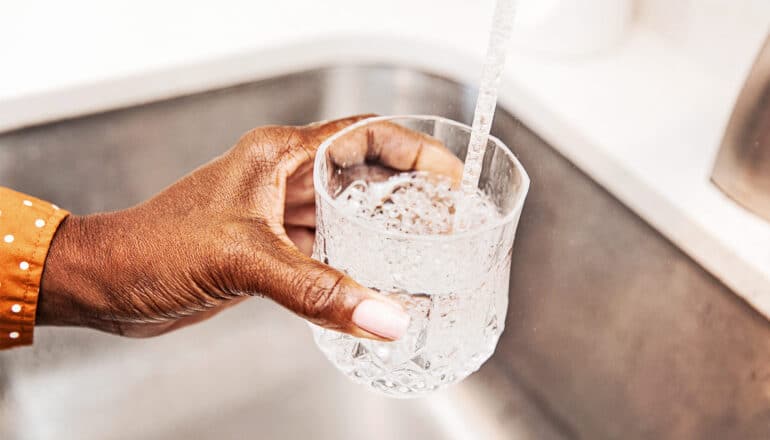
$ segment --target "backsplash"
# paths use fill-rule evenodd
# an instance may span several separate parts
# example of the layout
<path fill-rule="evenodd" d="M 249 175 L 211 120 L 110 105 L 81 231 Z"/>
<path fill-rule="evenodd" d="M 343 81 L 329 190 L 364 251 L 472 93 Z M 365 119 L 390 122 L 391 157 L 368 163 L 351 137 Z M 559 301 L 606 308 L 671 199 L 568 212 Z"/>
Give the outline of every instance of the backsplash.
<path fill-rule="evenodd" d="M 703 67 L 705 73 L 718 76 L 729 81 L 742 81 L 770 29 L 770 0 L 637 0 L 637 19 L 640 25 L 652 29 L 670 44 L 672 49 L 684 53 Z"/>

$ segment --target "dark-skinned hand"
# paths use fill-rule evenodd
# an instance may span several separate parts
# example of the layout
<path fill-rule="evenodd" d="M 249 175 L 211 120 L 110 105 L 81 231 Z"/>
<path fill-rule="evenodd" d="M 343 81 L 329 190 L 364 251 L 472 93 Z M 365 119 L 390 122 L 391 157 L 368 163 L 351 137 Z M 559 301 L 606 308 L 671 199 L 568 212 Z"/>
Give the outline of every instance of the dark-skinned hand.
<path fill-rule="evenodd" d="M 144 337 L 161 334 L 202 320 L 253 295 L 266 296 L 316 324 L 356 336 L 384 340 L 398 339 L 406 329 L 409 319 L 398 303 L 355 282 L 344 274 L 309 257 L 314 239 L 315 213 L 312 171 L 315 151 L 325 138 L 364 117 L 360 116 L 302 127 L 268 126 L 249 130 L 228 152 L 196 170 L 146 202 L 126 210 L 82 216 L 73 215 L 64 220 L 54 238 L 44 267 L 37 316 L 37 324 L 83 326 L 128 336 Z M 375 156 L 383 164 L 399 170 L 417 169 L 441 172 L 458 181 L 463 164 L 433 138 L 384 122 L 353 132 L 333 154 L 336 162 L 353 165 Z"/>

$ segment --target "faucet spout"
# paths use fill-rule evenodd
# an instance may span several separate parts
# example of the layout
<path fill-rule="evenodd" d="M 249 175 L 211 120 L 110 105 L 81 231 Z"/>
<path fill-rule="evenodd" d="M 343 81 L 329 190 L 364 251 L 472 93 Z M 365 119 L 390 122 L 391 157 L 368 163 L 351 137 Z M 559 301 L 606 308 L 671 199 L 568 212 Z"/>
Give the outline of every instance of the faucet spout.
<path fill-rule="evenodd" d="M 762 48 L 738 97 L 722 141 L 712 174 L 712 181 L 727 195 L 743 206 L 766 220 L 770 222 L 770 35 Z"/>

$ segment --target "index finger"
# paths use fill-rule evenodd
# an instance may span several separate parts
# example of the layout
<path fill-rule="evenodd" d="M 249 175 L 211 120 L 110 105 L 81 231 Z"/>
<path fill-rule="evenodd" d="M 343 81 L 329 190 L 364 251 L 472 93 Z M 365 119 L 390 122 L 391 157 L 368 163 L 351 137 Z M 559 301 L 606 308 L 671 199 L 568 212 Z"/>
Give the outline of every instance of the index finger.
<path fill-rule="evenodd" d="M 445 147 L 443 143 L 434 137 L 407 128 L 391 122 L 381 121 L 362 126 L 339 138 L 329 148 L 329 153 L 332 160 L 337 166 L 345 168 L 371 161 L 379 163 L 401 171 L 417 170 L 440 174 L 448 177 L 457 185 L 460 181 L 462 176 L 463 164 L 461 160 Z"/>

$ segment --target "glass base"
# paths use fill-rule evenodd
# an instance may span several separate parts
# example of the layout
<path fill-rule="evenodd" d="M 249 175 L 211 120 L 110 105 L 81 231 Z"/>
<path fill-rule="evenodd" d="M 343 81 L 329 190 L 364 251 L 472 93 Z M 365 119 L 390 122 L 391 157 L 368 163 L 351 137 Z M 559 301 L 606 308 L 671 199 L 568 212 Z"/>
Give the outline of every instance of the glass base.
<path fill-rule="evenodd" d="M 368 386 L 377 391 L 390 397 L 403 398 L 419 397 L 446 386 L 460 381 L 477 370 L 493 353 L 503 327 L 497 319 L 497 313 L 492 313 L 480 334 L 460 336 L 452 326 L 438 324 L 431 335 L 432 322 L 426 319 L 415 321 L 414 317 L 408 333 L 400 341 L 384 342 L 358 338 L 310 324 L 317 345 L 328 359 L 341 371 L 354 381 Z"/>

